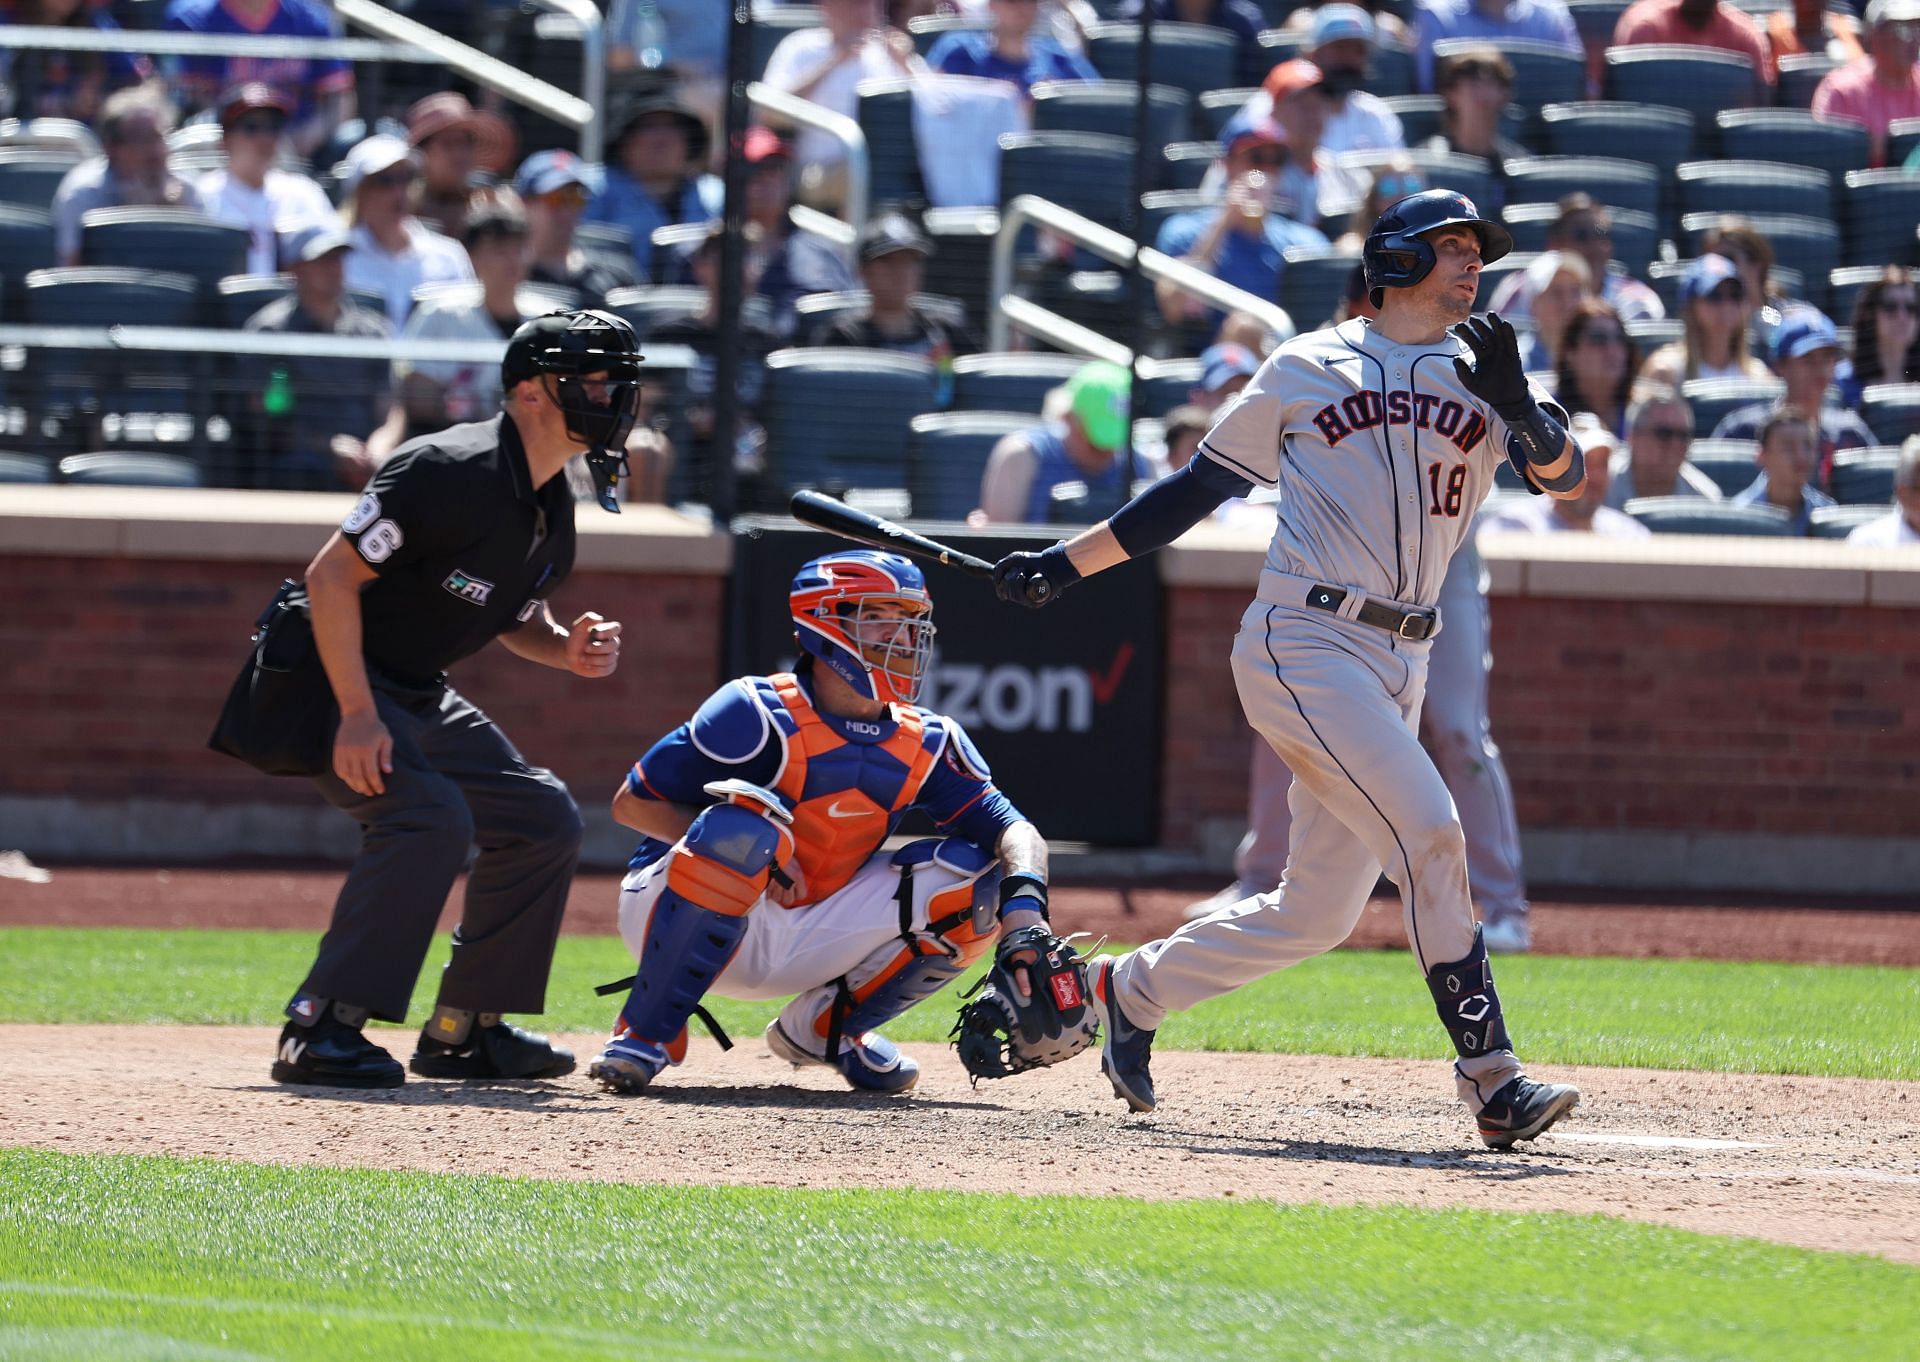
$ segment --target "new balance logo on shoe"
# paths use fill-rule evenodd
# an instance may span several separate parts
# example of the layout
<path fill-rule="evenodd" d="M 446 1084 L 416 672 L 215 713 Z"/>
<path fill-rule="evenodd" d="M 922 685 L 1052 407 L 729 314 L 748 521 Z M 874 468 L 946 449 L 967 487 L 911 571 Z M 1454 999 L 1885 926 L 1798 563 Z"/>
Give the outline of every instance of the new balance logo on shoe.
<path fill-rule="evenodd" d="M 279 1055 L 281 1062 L 291 1066 L 298 1065 L 307 1047 L 307 1043 L 291 1037 L 283 1039 Z"/>

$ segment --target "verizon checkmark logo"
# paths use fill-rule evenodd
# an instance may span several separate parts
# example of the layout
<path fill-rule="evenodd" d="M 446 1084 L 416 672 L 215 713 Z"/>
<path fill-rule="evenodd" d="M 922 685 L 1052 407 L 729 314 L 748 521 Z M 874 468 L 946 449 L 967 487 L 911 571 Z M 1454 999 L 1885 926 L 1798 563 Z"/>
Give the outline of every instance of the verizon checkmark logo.
<path fill-rule="evenodd" d="M 1134 655 L 1134 645 L 1130 642 L 1122 642 L 1113 659 L 1103 671 L 1088 668 L 1087 675 L 1096 703 L 1104 705 L 1113 699 L 1129 667 Z"/>

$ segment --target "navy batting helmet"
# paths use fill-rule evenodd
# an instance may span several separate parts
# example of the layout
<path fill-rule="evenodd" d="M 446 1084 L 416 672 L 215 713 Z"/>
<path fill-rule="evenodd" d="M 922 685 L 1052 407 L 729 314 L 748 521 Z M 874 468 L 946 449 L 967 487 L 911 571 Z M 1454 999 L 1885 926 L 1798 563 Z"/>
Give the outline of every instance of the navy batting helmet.
<path fill-rule="evenodd" d="M 1431 189 L 1399 199 L 1382 213 L 1363 244 L 1364 277 L 1374 306 L 1381 306 L 1383 289 L 1411 287 L 1426 277 L 1437 261 L 1426 235 L 1447 227 L 1471 227 L 1480 239 L 1482 265 L 1490 264 L 1511 252 L 1514 239 L 1501 224 L 1484 218 L 1474 203 L 1463 194 L 1443 189 Z"/>

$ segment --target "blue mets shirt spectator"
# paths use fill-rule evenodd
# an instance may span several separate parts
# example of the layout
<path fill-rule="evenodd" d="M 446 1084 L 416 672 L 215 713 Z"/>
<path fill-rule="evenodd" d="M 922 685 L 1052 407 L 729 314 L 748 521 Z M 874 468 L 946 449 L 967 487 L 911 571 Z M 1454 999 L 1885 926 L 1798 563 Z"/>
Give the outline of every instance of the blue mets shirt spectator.
<path fill-rule="evenodd" d="M 92 124 L 107 93 L 143 82 L 156 74 L 148 57 L 129 53 L 96 53 L 0 48 L 0 79 L 13 93 L 12 113 L 24 121 L 38 117 L 63 117 Z M 0 25 L 76 28 L 116 34 L 122 30 L 106 8 L 79 0 L 11 0 L 0 4 Z"/>
<path fill-rule="evenodd" d="M 1036 82 L 1058 80 L 1098 80 L 1098 73 L 1084 56 L 1066 51 L 1051 39 L 1031 33 L 1039 8 L 1035 4 L 999 0 L 992 7 L 994 26 L 990 32 L 960 31 L 949 33 L 938 41 L 928 55 L 928 65 L 937 72 L 1006 81 L 1018 86 L 1024 96 Z"/>
<path fill-rule="evenodd" d="M 296 106 L 287 135 L 302 155 L 310 155 L 353 110 L 354 74 L 345 60 L 240 56 L 180 58 L 178 72 L 184 98 L 195 108 L 209 106 L 223 89 L 248 82 L 261 81 L 289 95 Z M 164 24 L 167 30 L 212 35 L 237 35 L 321 39 L 339 36 L 338 20 L 317 0 L 170 0 Z"/>
<path fill-rule="evenodd" d="M 1498 45 L 1505 40 L 1516 39 L 1543 42 L 1560 47 L 1577 56 L 1585 51 L 1565 0 L 1418 0 L 1414 24 L 1417 80 L 1420 91 L 1433 91 L 1435 83 L 1435 43 L 1455 39 L 1481 39 Z"/>
<path fill-rule="evenodd" d="M 710 142 L 705 123 L 665 92 L 642 96 L 616 116 L 603 183 L 586 208 L 585 220 L 621 225 L 631 230 L 636 269 L 647 283 L 663 279 L 665 258 L 656 259 L 651 234 L 662 226 L 706 222 L 721 216 L 725 189 L 717 176 L 701 172 Z"/>

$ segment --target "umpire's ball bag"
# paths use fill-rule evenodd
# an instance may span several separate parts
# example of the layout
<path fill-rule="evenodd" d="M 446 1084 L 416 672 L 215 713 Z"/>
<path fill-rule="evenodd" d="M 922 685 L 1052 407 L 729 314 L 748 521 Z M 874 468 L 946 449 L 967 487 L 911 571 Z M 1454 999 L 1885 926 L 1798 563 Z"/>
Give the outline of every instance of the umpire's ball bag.
<path fill-rule="evenodd" d="M 288 603 L 298 584 L 288 579 L 257 621 L 252 650 L 230 690 L 208 745 L 269 775 L 317 776 L 331 769 L 331 746 L 338 723 L 338 710 L 313 637 L 310 615 L 304 605 Z"/>

